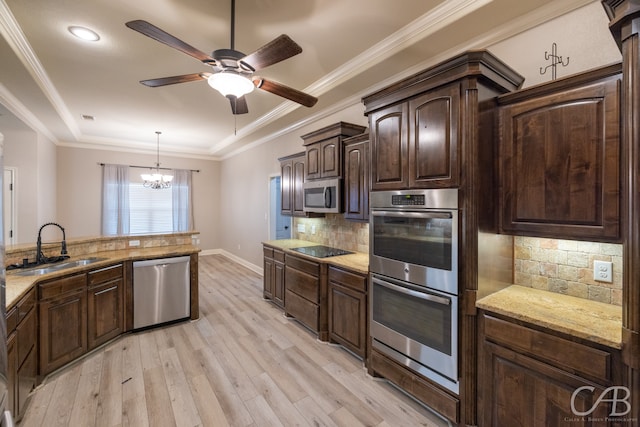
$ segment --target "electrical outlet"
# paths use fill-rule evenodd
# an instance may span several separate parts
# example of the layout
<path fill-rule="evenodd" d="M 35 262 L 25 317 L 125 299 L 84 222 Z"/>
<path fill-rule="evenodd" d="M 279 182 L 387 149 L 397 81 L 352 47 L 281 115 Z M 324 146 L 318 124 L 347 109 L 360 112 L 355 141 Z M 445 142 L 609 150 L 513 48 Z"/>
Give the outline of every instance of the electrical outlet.
<path fill-rule="evenodd" d="M 305 233 L 305 224 L 297 224 L 297 231 L 300 233 Z"/>
<path fill-rule="evenodd" d="M 140 241 L 138 240 L 130 240 L 129 242 L 129 246 L 131 247 L 135 247 L 140 246 Z"/>
<path fill-rule="evenodd" d="M 596 281 L 612 283 L 613 279 L 612 278 L 612 262 L 594 260 L 594 280 Z"/>
<path fill-rule="evenodd" d="M 316 227 L 315 225 L 311 225 L 311 234 L 314 235 L 315 235 L 316 231 Z"/>

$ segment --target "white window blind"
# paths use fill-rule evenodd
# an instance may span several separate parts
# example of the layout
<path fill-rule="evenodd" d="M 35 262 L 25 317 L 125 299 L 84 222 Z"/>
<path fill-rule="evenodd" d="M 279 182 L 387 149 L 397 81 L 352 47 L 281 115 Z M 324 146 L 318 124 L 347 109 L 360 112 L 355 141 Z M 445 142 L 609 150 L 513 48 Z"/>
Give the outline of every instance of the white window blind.
<path fill-rule="evenodd" d="M 146 188 L 139 182 L 130 182 L 129 188 L 130 228 L 130 234 L 161 233 L 173 232 L 172 197 L 172 192 L 170 188 L 158 190 Z"/>

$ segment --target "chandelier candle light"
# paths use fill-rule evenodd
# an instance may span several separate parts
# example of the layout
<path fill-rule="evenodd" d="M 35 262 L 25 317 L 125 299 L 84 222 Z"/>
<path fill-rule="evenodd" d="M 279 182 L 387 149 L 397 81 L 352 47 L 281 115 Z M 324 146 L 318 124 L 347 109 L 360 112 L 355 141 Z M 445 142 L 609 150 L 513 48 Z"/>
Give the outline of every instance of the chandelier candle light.
<path fill-rule="evenodd" d="M 157 151 L 156 172 L 149 174 L 141 174 L 141 178 L 144 180 L 143 185 L 144 187 L 154 189 L 162 189 L 171 187 L 171 182 L 174 176 L 167 174 L 160 174 L 159 149 L 159 139 L 161 132 L 156 130 L 157 138 Z"/>

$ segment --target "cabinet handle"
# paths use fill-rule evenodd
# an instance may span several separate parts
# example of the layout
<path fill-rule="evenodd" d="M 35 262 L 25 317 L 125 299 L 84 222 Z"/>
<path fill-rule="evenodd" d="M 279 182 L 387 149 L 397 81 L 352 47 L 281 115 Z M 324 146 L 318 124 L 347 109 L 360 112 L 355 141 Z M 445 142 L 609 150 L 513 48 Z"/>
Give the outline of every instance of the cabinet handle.
<path fill-rule="evenodd" d="M 94 294 L 96 296 L 100 295 L 104 293 L 109 292 L 115 289 L 117 289 L 118 286 L 116 285 L 117 286 L 113 286 L 107 289 L 105 289 Z"/>

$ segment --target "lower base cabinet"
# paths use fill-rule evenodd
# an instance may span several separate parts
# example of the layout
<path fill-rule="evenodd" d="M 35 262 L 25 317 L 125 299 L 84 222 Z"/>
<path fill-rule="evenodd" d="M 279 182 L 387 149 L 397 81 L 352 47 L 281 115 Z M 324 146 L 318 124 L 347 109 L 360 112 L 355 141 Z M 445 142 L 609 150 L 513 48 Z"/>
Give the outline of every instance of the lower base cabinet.
<path fill-rule="evenodd" d="M 293 317 L 307 327 L 318 334 L 318 338 L 322 341 L 328 341 L 327 310 L 326 269 L 326 264 L 289 254 L 285 254 L 285 261 L 284 265 L 285 303 L 284 307 L 286 315 Z"/>
<path fill-rule="evenodd" d="M 328 270 L 328 324 L 330 341 L 339 343 L 355 354 L 364 359 L 366 355 L 368 335 L 367 324 L 367 277 L 338 267 L 330 266 Z"/>
<path fill-rule="evenodd" d="M 110 266 L 43 282 L 38 285 L 40 328 L 39 336 L 40 352 L 39 374 L 44 376 L 91 350 L 120 335 L 124 330 L 124 280 L 123 275 L 124 269 L 122 263 Z"/>
<path fill-rule="evenodd" d="M 620 355 L 617 350 L 575 341 L 484 313 L 480 313 L 480 344 L 478 374 L 478 423 L 479 427 L 514 425 L 525 427 L 550 426 L 601 426 L 616 425 L 611 406 L 612 392 L 603 394 L 608 387 L 622 384 L 615 366 L 621 366 Z M 618 402 L 618 411 L 623 411 L 623 402 Z M 599 402 L 601 395 L 606 400 Z M 622 391 L 618 397 L 624 398 Z"/>
<path fill-rule="evenodd" d="M 19 421 L 23 415 L 28 396 L 36 385 L 37 381 L 37 318 L 35 290 L 30 290 L 7 314 L 7 358 L 8 402 L 6 409 L 10 410 L 15 420 Z"/>
<path fill-rule="evenodd" d="M 40 329 L 39 339 L 40 349 L 40 362 L 39 371 L 40 375 L 46 375 L 87 352 L 87 304 L 86 273 L 82 273 L 38 284 Z"/>

